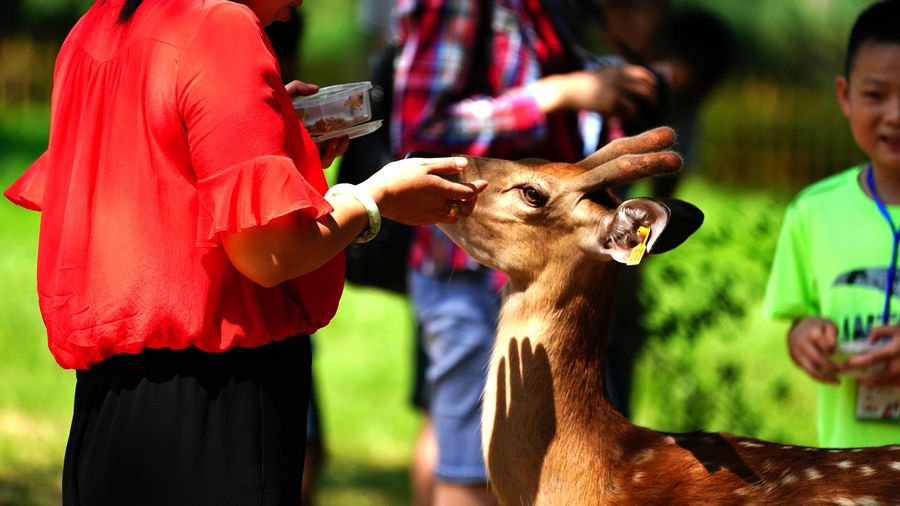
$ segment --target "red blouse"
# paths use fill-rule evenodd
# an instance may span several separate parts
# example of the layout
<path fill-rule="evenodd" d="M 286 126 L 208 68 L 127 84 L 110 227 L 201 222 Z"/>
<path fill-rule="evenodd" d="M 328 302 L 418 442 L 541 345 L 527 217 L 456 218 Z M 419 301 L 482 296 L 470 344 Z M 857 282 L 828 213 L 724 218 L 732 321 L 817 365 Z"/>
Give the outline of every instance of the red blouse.
<path fill-rule="evenodd" d="M 343 259 L 340 255 L 314 272 L 272 288 L 262 288 L 239 273 L 228 260 L 217 235 L 262 225 L 294 210 L 313 220 L 333 211 L 322 196 L 327 188 L 316 146 L 297 120 L 282 82 L 275 55 L 255 15 L 245 6 L 224 0 L 145 0 L 127 25 L 116 23 L 122 0 L 98 0 L 73 29 L 60 49 L 55 68 L 48 150 L 4 194 L 16 204 L 42 212 L 37 273 L 39 300 L 51 351 L 61 367 L 86 369 L 113 354 L 138 353 L 145 347 L 182 349 L 191 345 L 212 353 L 236 346 L 255 347 L 299 333 L 311 333 L 327 324 L 336 311 L 343 284 Z"/>

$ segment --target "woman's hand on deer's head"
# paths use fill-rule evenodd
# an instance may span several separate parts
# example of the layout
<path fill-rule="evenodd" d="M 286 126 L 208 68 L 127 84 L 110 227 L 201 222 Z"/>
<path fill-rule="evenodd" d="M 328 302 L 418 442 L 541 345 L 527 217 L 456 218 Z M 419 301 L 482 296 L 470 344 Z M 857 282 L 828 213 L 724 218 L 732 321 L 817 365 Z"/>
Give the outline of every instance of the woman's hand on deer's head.
<path fill-rule="evenodd" d="M 372 196 L 384 217 L 409 225 L 419 225 L 441 223 L 453 223 L 469 215 L 474 207 L 479 193 L 487 187 L 487 181 L 457 182 L 458 174 L 469 164 L 465 157 L 447 157 L 445 158 L 410 158 L 396 161 L 389 164 L 361 184 Z"/>

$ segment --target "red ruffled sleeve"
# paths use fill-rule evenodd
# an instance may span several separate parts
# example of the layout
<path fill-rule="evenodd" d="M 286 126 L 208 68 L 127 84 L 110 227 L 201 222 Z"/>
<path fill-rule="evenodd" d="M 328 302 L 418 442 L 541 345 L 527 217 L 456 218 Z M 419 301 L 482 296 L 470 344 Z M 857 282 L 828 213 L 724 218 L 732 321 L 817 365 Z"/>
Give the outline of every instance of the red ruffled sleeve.
<path fill-rule="evenodd" d="M 46 160 L 47 154 L 45 151 L 4 193 L 5 197 L 15 204 L 27 209 L 38 211 L 42 210 L 46 168 Z"/>
<path fill-rule="evenodd" d="M 198 220 L 198 246 L 217 246 L 216 236 L 220 231 L 234 232 L 266 224 L 273 219 L 295 211 L 311 219 L 317 219 L 333 210 L 331 206 L 298 172 L 292 160 L 278 156 L 266 156 L 241 163 L 207 179 L 198 182 L 200 213 Z"/>

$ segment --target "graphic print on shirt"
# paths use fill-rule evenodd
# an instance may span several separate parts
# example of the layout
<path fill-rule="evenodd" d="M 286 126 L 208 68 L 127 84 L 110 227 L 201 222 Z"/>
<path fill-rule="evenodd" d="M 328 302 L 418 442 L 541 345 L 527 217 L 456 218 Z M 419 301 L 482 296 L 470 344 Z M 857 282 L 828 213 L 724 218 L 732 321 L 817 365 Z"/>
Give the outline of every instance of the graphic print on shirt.
<path fill-rule="evenodd" d="M 883 267 L 871 267 L 851 270 L 838 275 L 832 283 L 832 287 L 850 286 L 874 289 L 884 293 L 888 275 L 888 269 Z M 839 323 L 840 336 L 839 341 L 866 339 L 873 326 L 880 324 L 881 312 L 873 312 L 866 314 L 845 315 Z M 900 288 L 900 278 L 893 280 L 892 293 L 898 295 Z M 888 320 L 894 322 L 900 319 L 900 315 L 892 311 Z"/>

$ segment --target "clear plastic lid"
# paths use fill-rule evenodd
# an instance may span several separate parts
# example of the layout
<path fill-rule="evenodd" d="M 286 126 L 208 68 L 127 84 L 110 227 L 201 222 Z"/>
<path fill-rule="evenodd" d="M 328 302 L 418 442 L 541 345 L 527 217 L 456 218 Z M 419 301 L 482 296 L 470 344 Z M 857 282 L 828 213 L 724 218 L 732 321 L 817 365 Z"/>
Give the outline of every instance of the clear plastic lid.
<path fill-rule="evenodd" d="M 342 101 L 353 95 L 361 92 L 365 92 L 372 88 L 372 83 L 368 81 L 363 82 L 349 83 L 329 86 L 322 88 L 316 93 L 312 95 L 294 98 L 293 103 L 295 109 L 319 106 L 332 102 L 340 100 Z"/>

